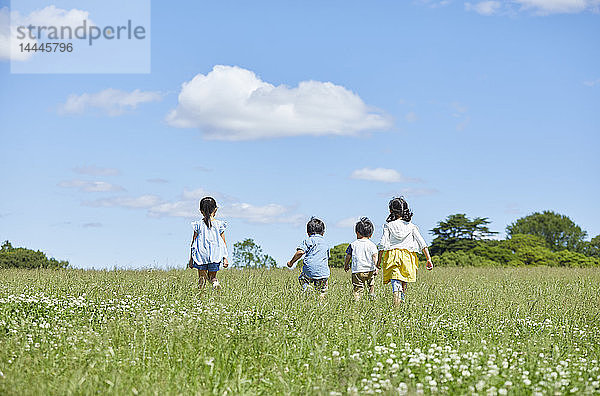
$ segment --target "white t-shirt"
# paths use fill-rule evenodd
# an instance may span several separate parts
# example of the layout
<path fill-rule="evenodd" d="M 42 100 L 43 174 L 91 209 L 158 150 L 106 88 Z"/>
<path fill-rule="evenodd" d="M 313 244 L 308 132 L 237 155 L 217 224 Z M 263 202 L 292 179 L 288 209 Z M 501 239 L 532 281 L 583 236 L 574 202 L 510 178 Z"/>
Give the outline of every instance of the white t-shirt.
<path fill-rule="evenodd" d="M 373 259 L 373 255 L 377 256 L 378 252 L 377 246 L 371 241 L 368 239 L 364 238 L 362 239 L 357 239 L 348 246 L 346 253 L 352 255 L 352 273 L 373 271 L 377 268 L 375 266 L 376 262 Z"/>
<path fill-rule="evenodd" d="M 412 252 L 421 252 L 427 245 L 424 239 L 420 233 L 418 227 L 410 222 L 399 219 L 396 220 L 383 225 L 383 233 L 379 245 L 379 250 L 405 249 Z"/>

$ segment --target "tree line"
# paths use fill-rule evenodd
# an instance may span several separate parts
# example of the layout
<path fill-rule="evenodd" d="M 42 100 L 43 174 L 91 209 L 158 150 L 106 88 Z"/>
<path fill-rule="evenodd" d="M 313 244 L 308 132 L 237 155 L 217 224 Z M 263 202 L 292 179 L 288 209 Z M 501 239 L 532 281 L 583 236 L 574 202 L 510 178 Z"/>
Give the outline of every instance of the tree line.
<path fill-rule="evenodd" d="M 441 266 L 549 266 L 582 267 L 600 266 L 600 234 L 587 241 L 587 232 L 566 216 L 550 211 L 535 213 L 518 219 L 506 227 L 506 239 L 496 239 L 497 232 L 489 229 L 489 218 L 483 217 L 468 218 L 466 214 L 453 214 L 438 223 L 430 232 L 434 236 L 430 249 L 435 264 Z M 16 249 L 6 240 L 0 250 L 0 268 L 68 268 L 69 262 L 47 257 L 43 252 L 20 247 Z M 250 237 L 234 244 L 232 265 L 239 268 L 275 268 L 277 263 L 274 258 L 263 252 L 262 248 Z M 329 266 L 343 268 L 348 242 L 334 246 L 330 251 Z"/>
<path fill-rule="evenodd" d="M 600 266 L 600 235 L 594 237 L 589 241 L 585 241 L 588 233 L 566 216 L 550 211 L 535 213 L 518 219 L 506 227 L 506 239 L 494 239 L 498 233 L 489 229 L 489 218 L 481 217 L 470 218 L 465 214 L 453 214 L 438 223 L 430 232 L 434 238 L 429 249 L 437 266 L 549 266 L 582 267 Z M 346 248 L 349 244 L 340 244 L 331 249 L 330 266 L 343 267 Z"/>

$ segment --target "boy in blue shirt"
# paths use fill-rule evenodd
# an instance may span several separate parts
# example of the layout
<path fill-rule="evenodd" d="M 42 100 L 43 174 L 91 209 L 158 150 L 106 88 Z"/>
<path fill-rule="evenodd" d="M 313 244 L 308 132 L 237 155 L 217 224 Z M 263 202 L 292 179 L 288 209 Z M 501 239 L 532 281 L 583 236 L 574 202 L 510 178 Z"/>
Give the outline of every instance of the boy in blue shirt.
<path fill-rule="evenodd" d="M 319 219 L 312 217 L 307 224 L 307 231 L 308 237 L 301 242 L 292 258 L 286 265 L 291 268 L 304 254 L 304 262 L 301 273 L 298 279 L 303 290 L 307 291 L 309 287 L 313 287 L 320 292 L 322 297 L 325 296 L 328 288 L 328 279 L 330 275 L 330 270 L 328 265 L 329 255 L 329 249 L 323 237 L 325 230 L 324 222 Z"/>

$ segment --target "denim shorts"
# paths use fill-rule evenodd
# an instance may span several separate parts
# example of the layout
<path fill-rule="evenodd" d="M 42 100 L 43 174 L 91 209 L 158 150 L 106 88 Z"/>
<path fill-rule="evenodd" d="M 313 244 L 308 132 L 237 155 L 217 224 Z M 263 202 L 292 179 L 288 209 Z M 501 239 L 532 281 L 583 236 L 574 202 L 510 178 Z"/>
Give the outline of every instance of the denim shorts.
<path fill-rule="evenodd" d="M 394 279 L 389 280 L 391 281 L 392 291 L 395 292 L 402 292 L 403 290 L 402 285 L 400 280 Z"/>
<path fill-rule="evenodd" d="M 215 272 L 219 271 L 220 267 L 220 263 L 196 264 L 198 263 L 194 262 L 193 264 L 193 268 L 200 270 L 206 270 L 210 272 Z"/>

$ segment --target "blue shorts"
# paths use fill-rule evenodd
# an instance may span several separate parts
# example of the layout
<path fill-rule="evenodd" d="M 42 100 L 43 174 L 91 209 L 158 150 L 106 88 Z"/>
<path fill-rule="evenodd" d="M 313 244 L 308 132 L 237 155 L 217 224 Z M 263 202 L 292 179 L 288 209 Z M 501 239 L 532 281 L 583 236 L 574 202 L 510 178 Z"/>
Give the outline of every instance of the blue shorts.
<path fill-rule="evenodd" d="M 396 279 L 391 279 L 390 282 L 391 280 L 392 291 L 395 292 L 403 292 L 401 281 Z"/>
<path fill-rule="evenodd" d="M 219 271 L 220 267 L 220 263 L 199 264 L 195 262 L 193 264 L 193 268 L 200 270 L 208 271 L 211 272 L 215 272 Z"/>

